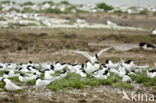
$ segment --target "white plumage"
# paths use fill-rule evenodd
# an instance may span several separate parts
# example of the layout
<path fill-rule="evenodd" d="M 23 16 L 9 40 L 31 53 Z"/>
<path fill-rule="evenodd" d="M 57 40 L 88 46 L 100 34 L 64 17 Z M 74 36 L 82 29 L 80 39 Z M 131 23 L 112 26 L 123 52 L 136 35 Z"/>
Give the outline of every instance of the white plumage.
<path fill-rule="evenodd" d="M 92 64 L 96 62 L 98 62 L 98 60 L 99 56 L 105 52 L 106 51 L 112 48 L 112 47 L 107 48 L 103 49 L 93 56 L 89 55 L 87 52 L 81 51 L 75 51 L 75 50 L 72 52 L 83 55 L 84 56 L 88 59 L 89 59 Z"/>
<path fill-rule="evenodd" d="M 5 86 L 6 90 L 10 91 L 14 91 L 23 89 L 23 87 L 20 87 L 15 84 L 11 82 L 11 80 L 4 78 L 2 80 L 5 84 Z"/>

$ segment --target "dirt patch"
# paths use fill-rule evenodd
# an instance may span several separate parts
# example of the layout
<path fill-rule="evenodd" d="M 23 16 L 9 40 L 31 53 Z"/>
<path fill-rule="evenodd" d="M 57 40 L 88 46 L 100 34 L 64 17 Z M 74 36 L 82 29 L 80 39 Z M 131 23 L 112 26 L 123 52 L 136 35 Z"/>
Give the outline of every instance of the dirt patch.
<path fill-rule="evenodd" d="M 56 61 L 69 62 L 73 63 L 73 62 L 77 61 L 81 63 L 85 61 L 87 59 L 83 57 L 83 56 L 71 53 L 70 50 L 81 50 L 91 52 L 89 53 L 94 54 L 100 50 L 111 45 L 105 45 L 107 44 L 114 44 L 119 45 L 121 44 L 126 45 L 133 44 L 137 46 L 138 46 L 139 42 L 147 42 L 151 43 L 156 44 L 156 38 L 146 34 L 149 34 L 149 32 L 135 31 L 118 31 L 103 29 L 42 29 L 38 30 L 34 29 L 19 29 L 13 30 L 15 29 L 10 29 L 6 30 L 4 29 L 0 31 L 0 42 L 1 40 L 0 47 L 0 61 L 3 62 L 13 61 L 14 62 L 27 62 L 28 60 L 32 60 L 38 62 Z M 120 57 L 130 59 L 132 59 L 137 63 L 141 64 L 148 63 L 152 66 L 155 61 L 156 56 L 154 51 L 144 51 L 138 48 L 127 51 L 123 52 L 122 52 L 118 50 L 112 49 L 104 54 L 101 58 L 100 56 L 100 62 L 103 63 L 106 57 L 107 58 L 111 58 L 116 62 L 120 60 Z M 103 45 L 90 45 L 90 43 L 99 44 L 105 44 Z"/>
<path fill-rule="evenodd" d="M 156 27 L 156 19 L 154 15 L 134 15 L 122 14 L 118 14 L 102 13 L 81 13 L 77 14 L 57 14 L 59 15 L 51 14 L 46 14 L 47 15 L 45 16 L 57 18 L 61 18 L 73 20 L 76 20 L 77 18 L 84 19 L 88 22 L 93 23 L 106 23 L 107 20 L 110 20 L 118 24 L 118 25 L 127 26 L 142 27 L 148 28 L 152 28 Z M 44 14 L 42 14 L 42 15 L 46 15 Z"/>

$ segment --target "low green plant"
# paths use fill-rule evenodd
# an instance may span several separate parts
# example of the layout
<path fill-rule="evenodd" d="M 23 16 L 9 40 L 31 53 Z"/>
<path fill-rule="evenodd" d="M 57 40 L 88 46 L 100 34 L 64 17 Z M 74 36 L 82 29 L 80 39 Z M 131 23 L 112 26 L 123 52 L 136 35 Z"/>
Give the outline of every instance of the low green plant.
<path fill-rule="evenodd" d="M 102 9 L 104 9 L 106 11 L 114 9 L 112 6 L 108 5 L 105 3 L 98 3 L 97 6 L 97 8 Z"/>
<path fill-rule="evenodd" d="M 11 81 L 20 82 L 18 76 L 14 76 L 16 77 L 11 77 L 7 78 L 11 80 Z"/>
<path fill-rule="evenodd" d="M 155 90 L 156 90 L 156 86 L 153 86 L 152 89 Z"/>
<path fill-rule="evenodd" d="M 130 89 L 135 88 L 130 84 L 128 84 L 124 82 L 121 82 L 113 84 L 117 87 L 120 87 L 126 89 Z"/>
<path fill-rule="evenodd" d="M 33 5 L 35 3 L 33 3 L 29 1 L 30 2 L 25 2 L 21 5 L 24 6 L 29 5 Z"/>
<path fill-rule="evenodd" d="M 2 77 L 4 75 L 5 71 L 0 71 L 0 76 Z"/>
<path fill-rule="evenodd" d="M 39 12 L 46 13 L 53 13 L 57 14 L 62 13 L 59 9 L 55 8 L 56 9 L 48 8 L 43 10 L 42 10 Z"/>
<path fill-rule="evenodd" d="M 5 86 L 3 82 L 1 80 L 0 83 L 0 88 L 1 88 L 5 90 Z"/>
<path fill-rule="evenodd" d="M 146 72 L 144 72 L 142 73 L 137 75 L 131 74 L 129 75 L 133 81 L 135 81 L 137 83 L 141 83 L 145 86 L 152 86 L 156 84 L 155 80 L 156 82 L 156 77 L 152 78 L 148 77 L 146 74 Z"/>
<path fill-rule="evenodd" d="M 140 10 L 139 14 L 144 15 L 145 15 L 149 12 L 145 9 L 141 11 Z"/>
<path fill-rule="evenodd" d="M 28 85 L 35 85 L 36 80 L 30 80 L 25 83 Z"/>
<path fill-rule="evenodd" d="M 51 1 L 45 1 L 41 3 L 44 4 L 48 4 L 52 5 L 55 4 Z"/>

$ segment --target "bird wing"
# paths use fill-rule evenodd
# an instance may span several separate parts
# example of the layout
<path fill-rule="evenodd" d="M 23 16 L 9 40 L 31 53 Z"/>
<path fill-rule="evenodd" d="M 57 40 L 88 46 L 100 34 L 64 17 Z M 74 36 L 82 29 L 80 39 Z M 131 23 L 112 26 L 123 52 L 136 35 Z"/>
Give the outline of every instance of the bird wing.
<path fill-rule="evenodd" d="M 80 54 L 84 56 L 91 61 L 92 56 L 87 53 L 88 52 L 80 51 L 76 51 L 75 49 L 74 53 Z"/>
<path fill-rule="evenodd" d="M 105 48 L 98 52 L 97 55 L 98 57 L 106 51 L 112 48 L 113 47 L 108 47 L 110 48 Z"/>

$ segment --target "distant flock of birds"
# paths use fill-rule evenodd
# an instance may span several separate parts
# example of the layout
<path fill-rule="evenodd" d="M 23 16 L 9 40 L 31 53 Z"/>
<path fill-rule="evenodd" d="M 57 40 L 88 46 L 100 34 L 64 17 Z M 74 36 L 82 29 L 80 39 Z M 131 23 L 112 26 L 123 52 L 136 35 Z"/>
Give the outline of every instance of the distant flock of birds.
<path fill-rule="evenodd" d="M 31 61 L 30 61 L 26 64 L 21 63 L 17 64 L 13 63 L 0 63 L 0 72 L 4 72 L 3 76 L 0 77 L 0 79 L 5 85 L 5 89 L 9 91 L 14 91 L 26 88 L 27 87 L 21 87 L 12 82 L 9 78 L 10 77 L 18 77 L 19 81 L 25 83 L 32 80 L 35 80 L 35 88 L 43 88 L 50 84 L 51 83 L 62 78 L 65 78 L 69 72 L 78 74 L 83 78 L 84 78 L 89 74 L 96 78 L 101 79 L 107 79 L 110 75 L 111 72 L 121 77 L 123 82 L 132 82 L 132 80 L 129 76 L 129 74 L 133 74 L 136 75 L 145 71 L 147 72 L 147 76 L 151 78 L 155 77 L 156 76 L 156 72 L 155 67 L 156 69 L 156 63 L 154 67 L 154 68 L 149 69 L 149 67 L 150 66 L 146 65 L 141 66 L 134 64 L 134 62 L 130 60 L 126 61 L 121 59 L 118 63 L 114 63 L 109 59 L 106 60 L 105 63 L 101 64 L 99 64 L 98 59 L 102 53 L 103 54 L 106 51 L 112 48 L 113 47 L 108 47 L 110 48 L 106 48 L 97 53 L 93 56 L 89 55 L 87 52 L 81 51 L 77 51 L 73 50 L 74 53 L 80 54 L 86 57 L 89 60 L 82 64 L 78 64 L 76 61 L 75 64 L 65 63 L 55 62 L 57 63 L 44 63 L 38 64 L 40 63 L 34 63 Z M 60 75 L 58 76 L 54 76 L 54 74 L 58 71 L 60 71 Z M 41 74 L 42 76 L 44 73 L 44 79 L 41 78 Z M 40 69 L 37 68 L 40 67 Z M 69 69 L 64 69 L 67 68 Z"/>

